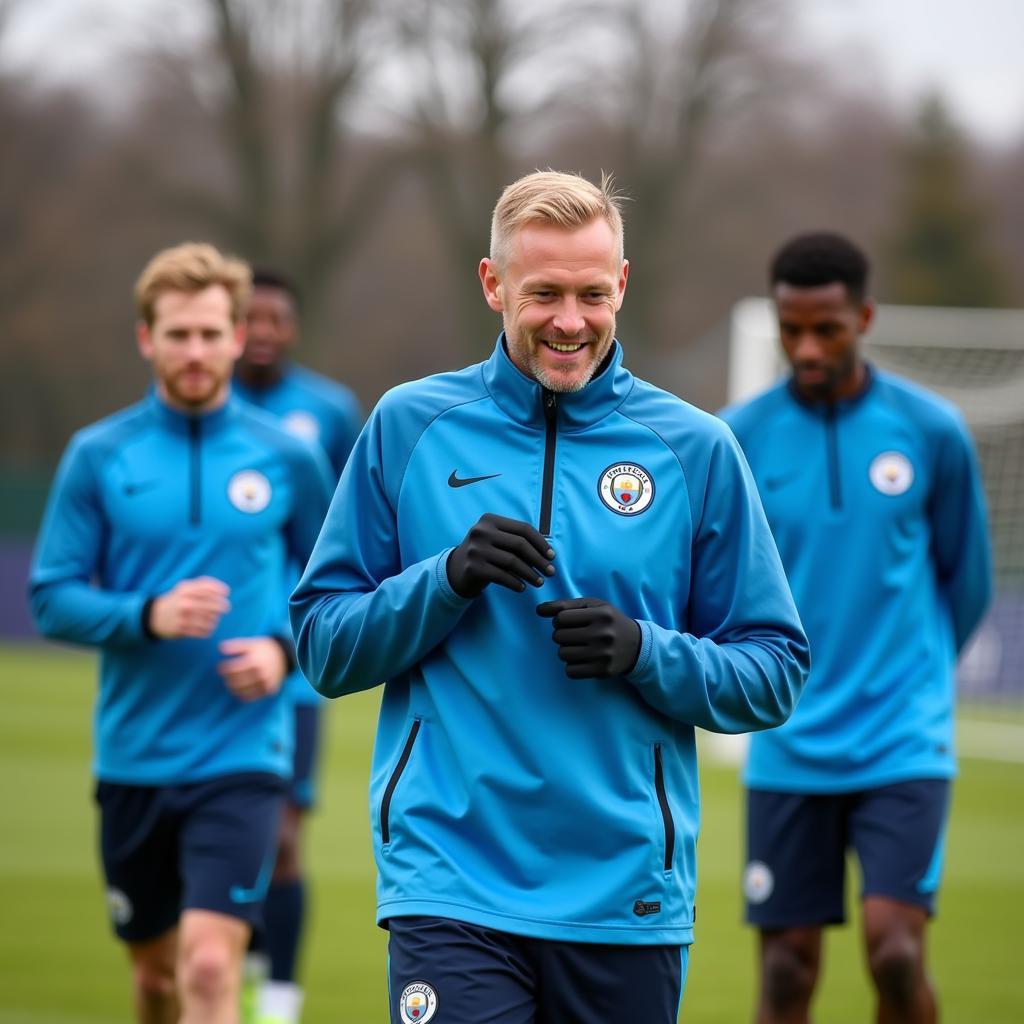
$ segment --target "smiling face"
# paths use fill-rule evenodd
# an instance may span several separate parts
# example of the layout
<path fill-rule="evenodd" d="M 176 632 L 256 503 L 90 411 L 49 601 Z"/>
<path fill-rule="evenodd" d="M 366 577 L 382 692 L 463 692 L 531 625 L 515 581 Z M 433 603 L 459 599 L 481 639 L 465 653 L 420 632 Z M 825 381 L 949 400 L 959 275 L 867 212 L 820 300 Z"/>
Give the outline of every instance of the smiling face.
<path fill-rule="evenodd" d="M 152 365 L 158 393 L 169 405 L 190 413 L 205 412 L 225 402 L 234 363 L 244 347 L 244 326 L 233 322 L 231 297 L 223 285 L 213 285 L 198 292 L 167 290 L 159 294 L 154 303 L 152 325 L 142 322 L 138 326 L 138 344 L 143 355 Z"/>
<path fill-rule="evenodd" d="M 517 368 L 553 392 L 580 391 L 592 378 L 611 347 L 615 331 L 615 315 L 623 302 L 629 263 L 619 257 L 620 243 L 607 219 L 599 217 L 578 228 L 568 229 L 541 222 L 529 222 L 517 230 L 509 242 L 507 262 L 500 266 L 492 259 L 482 259 L 479 272 L 488 306 L 502 314 L 509 356 Z"/>
<path fill-rule="evenodd" d="M 794 382 L 799 394 L 812 401 L 832 401 L 849 397 L 858 391 L 864 379 L 864 365 L 859 349 L 859 338 L 869 329 L 873 316 L 873 305 L 867 301 L 855 302 L 841 282 L 806 287 L 780 282 L 773 289 L 782 346 L 793 371 Z"/>

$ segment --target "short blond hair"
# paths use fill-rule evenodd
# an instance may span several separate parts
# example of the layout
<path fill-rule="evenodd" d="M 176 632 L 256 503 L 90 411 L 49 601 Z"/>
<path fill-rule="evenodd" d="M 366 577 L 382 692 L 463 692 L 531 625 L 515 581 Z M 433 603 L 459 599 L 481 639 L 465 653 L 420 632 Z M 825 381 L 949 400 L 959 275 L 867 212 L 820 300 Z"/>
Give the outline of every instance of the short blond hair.
<path fill-rule="evenodd" d="M 230 296 L 232 321 L 237 324 L 244 316 L 252 292 L 252 272 L 248 263 L 243 260 L 223 254 L 211 244 L 188 242 L 160 251 L 150 260 L 136 282 L 134 293 L 139 316 L 150 326 L 154 324 L 155 304 L 160 295 L 167 291 L 197 293 L 215 285 L 222 285 Z"/>
<path fill-rule="evenodd" d="M 507 265 L 511 240 L 517 230 L 529 223 L 543 223 L 569 229 L 582 227 L 603 216 L 612 228 L 618 242 L 618 258 L 622 261 L 624 253 L 624 232 L 620 194 L 615 190 L 612 175 L 602 172 L 600 186 L 578 175 L 549 170 L 534 172 L 519 179 L 506 187 L 494 209 L 491 226 L 490 259 L 500 267 Z"/>

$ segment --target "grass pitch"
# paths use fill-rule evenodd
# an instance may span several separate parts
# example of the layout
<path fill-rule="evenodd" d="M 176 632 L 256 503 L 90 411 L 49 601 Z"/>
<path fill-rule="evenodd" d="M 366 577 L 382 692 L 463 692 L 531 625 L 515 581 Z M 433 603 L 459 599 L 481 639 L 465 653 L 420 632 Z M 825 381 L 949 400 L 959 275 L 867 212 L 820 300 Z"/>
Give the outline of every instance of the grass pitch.
<path fill-rule="evenodd" d="M 89 766 L 91 706 L 95 688 L 93 657 L 49 648 L 0 648 L 4 703 L 0 730 L 0 1024 L 112 1024 L 131 1020 L 127 962 L 108 929 L 99 872 Z M 1015 1024 L 1024 1019 L 1024 972 L 1019 965 L 1018 923 L 1024 896 L 1024 765 L 967 759 L 956 787 L 939 916 L 931 932 L 931 965 L 940 991 L 945 1024 Z M 373 923 L 373 872 L 366 803 L 367 776 L 379 692 L 344 698 L 331 706 L 321 809 L 312 822 L 308 855 L 313 883 L 313 915 L 305 951 L 306 1024 L 386 1024 L 385 936 Z M 737 1024 L 750 1019 L 754 990 L 754 936 L 740 924 L 741 792 L 735 770 L 706 763 L 701 767 L 704 805 L 700 850 L 699 915 L 682 1018 L 688 1024 Z M 865 1024 L 873 1015 L 855 926 L 829 932 L 823 981 L 816 1008 L 817 1019 L 834 1024 Z"/>

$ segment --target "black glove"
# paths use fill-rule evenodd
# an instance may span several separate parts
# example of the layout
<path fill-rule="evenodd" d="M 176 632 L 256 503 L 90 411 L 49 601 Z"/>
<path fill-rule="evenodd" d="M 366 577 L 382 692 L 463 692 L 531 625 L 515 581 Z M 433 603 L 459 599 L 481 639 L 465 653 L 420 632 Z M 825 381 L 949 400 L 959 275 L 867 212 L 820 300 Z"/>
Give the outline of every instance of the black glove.
<path fill-rule="evenodd" d="M 446 567 L 449 582 L 455 592 L 465 598 L 476 597 L 492 582 L 517 592 L 525 591 L 525 582 L 540 587 L 545 577 L 554 575 L 555 569 L 550 563 L 555 554 L 546 539 L 531 524 L 486 513 L 470 529 L 463 542 L 450 553 Z"/>
<path fill-rule="evenodd" d="M 558 657 L 566 663 L 566 674 L 570 679 L 605 678 L 625 675 L 635 667 L 641 647 L 641 630 L 639 624 L 611 604 L 597 598 L 575 598 L 542 603 L 535 608 L 539 616 L 553 618 L 553 640 L 558 647 Z"/>

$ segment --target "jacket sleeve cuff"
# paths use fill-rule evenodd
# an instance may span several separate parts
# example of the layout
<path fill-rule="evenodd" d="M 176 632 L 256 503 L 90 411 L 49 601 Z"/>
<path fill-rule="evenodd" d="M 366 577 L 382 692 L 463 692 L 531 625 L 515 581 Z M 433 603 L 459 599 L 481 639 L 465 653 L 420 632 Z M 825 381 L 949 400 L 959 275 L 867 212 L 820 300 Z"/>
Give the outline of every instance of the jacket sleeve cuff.
<path fill-rule="evenodd" d="M 144 602 L 141 608 L 140 615 L 140 623 L 142 636 L 146 639 L 155 641 L 159 639 L 158 635 L 154 632 L 151 626 L 151 618 L 152 608 L 156 599 L 155 597 L 149 597 Z"/>
<path fill-rule="evenodd" d="M 274 633 L 270 638 L 279 645 L 285 657 L 286 665 L 286 676 L 291 674 L 296 669 L 297 665 L 296 651 L 294 642 L 291 637 Z"/>

